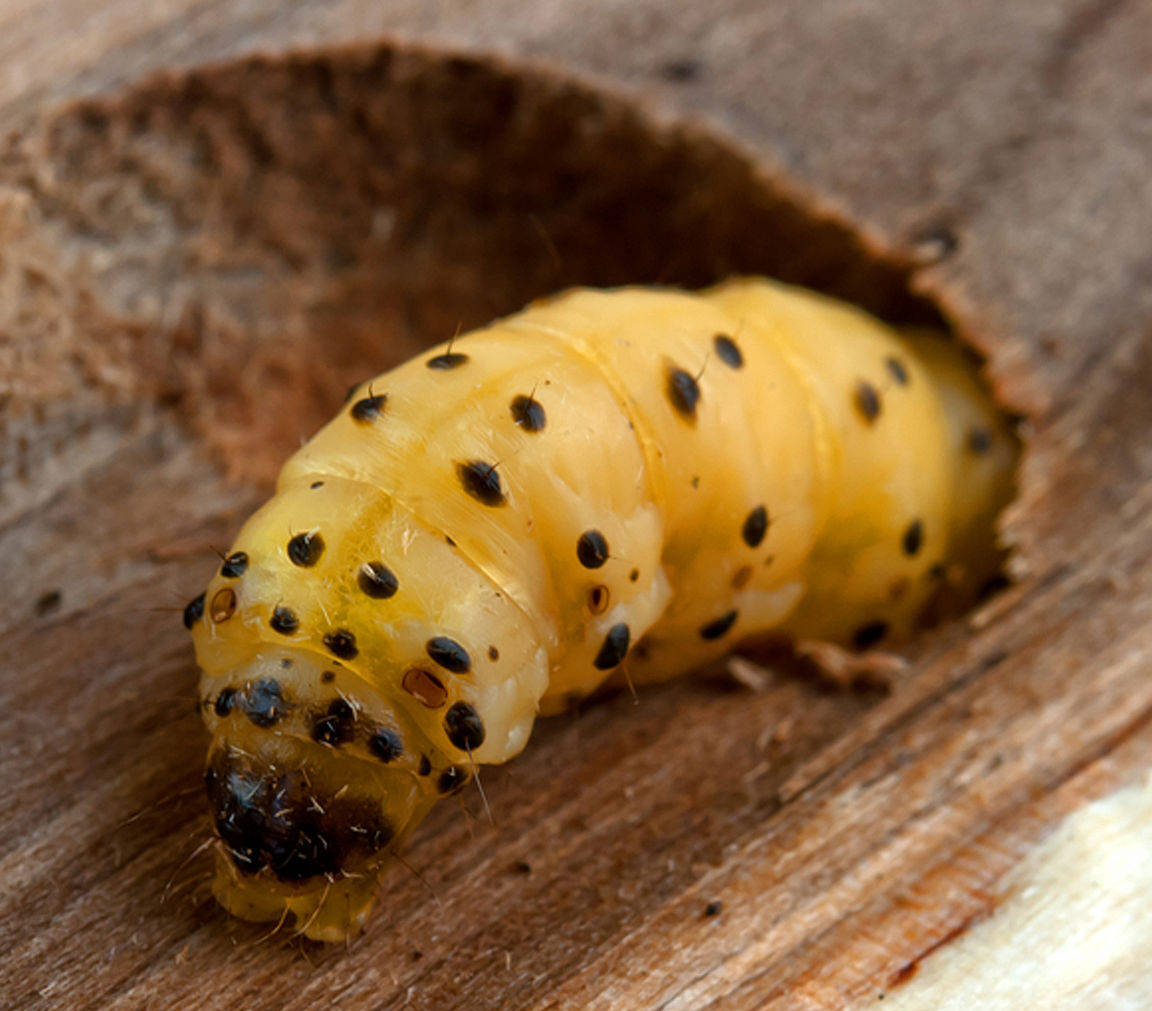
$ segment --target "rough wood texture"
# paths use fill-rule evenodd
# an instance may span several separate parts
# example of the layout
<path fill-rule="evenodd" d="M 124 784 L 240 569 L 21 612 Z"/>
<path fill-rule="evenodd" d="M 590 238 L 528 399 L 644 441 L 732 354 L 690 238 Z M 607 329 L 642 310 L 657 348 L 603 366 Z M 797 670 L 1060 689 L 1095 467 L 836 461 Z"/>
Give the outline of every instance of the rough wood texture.
<path fill-rule="evenodd" d="M 151 6 L 78 0 L 33 6 L 0 3 L 0 124 L 24 127 L 0 164 L 0 553 L 8 574 L 1 587 L 0 744 L 6 787 L 0 803 L 0 990 L 11 1007 L 807 1008 L 866 1006 L 913 977 L 917 963 L 996 908 L 997 884 L 1062 817 L 1152 766 L 1152 453 L 1152 237 L 1144 210 L 1152 204 L 1152 10 L 1138 3 L 854 2 L 702 5 L 649 2 L 338 3 L 183 1 Z M 716 676 L 685 680 L 541 724 L 525 756 L 486 782 L 496 826 L 444 806 L 419 833 L 406 857 L 424 880 L 396 868 L 369 933 L 346 951 L 304 947 L 227 920 L 208 896 L 195 674 L 179 614 L 288 448 L 336 406 L 343 385 L 454 329 L 570 281 L 709 280 L 736 269 L 766 270 L 817 283 L 896 316 L 923 313 L 933 299 L 990 358 L 998 388 L 1030 416 L 1031 449 L 1009 531 L 1020 546 L 1019 582 L 973 620 L 925 638 L 891 695 L 826 690 L 810 679 L 778 675 L 759 694 Z M 387 29 L 556 61 L 642 93 L 651 109 L 702 113 L 738 136 L 740 145 L 638 113 L 617 98 L 509 65 L 353 50 L 286 62 L 260 61 L 150 84 L 110 101 L 31 121 L 44 100 L 106 89 L 146 70 L 299 41 L 345 40 Z M 761 166 L 776 163 L 869 226 L 868 241 L 793 199 Z"/>

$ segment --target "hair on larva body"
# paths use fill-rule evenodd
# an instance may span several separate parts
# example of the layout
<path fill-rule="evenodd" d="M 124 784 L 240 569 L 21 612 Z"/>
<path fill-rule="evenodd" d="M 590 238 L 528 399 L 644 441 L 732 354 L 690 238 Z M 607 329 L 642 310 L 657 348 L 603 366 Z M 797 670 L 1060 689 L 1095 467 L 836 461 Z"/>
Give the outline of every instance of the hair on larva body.
<path fill-rule="evenodd" d="M 205 775 L 220 845 L 215 892 L 227 909 L 247 919 L 294 920 L 308 937 L 334 941 L 362 927 L 388 856 L 439 799 L 464 787 L 480 765 L 507 761 L 524 747 L 535 719 L 593 691 L 623 665 L 633 683 L 668 678 L 725 653 L 740 639 L 770 630 L 867 648 L 909 635 L 946 583 L 951 598 L 971 597 L 1000 564 L 993 521 L 1009 497 L 1018 445 L 958 349 L 937 334 L 901 334 L 848 305 L 764 280 L 736 280 L 698 294 L 656 289 L 574 290 L 431 351 L 353 390 L 340 414 L 285 464 L 275 496 L 247 522 L 215 578 L 184 612 L 202 670 L 202 712 L 213 735 Z"/>

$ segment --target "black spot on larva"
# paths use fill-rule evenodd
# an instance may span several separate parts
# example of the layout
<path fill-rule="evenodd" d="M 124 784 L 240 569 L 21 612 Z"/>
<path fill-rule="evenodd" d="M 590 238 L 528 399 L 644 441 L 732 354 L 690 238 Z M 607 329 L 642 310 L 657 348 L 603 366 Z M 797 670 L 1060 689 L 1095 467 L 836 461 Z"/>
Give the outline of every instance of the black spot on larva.
<path fill-rule="evenodd" d="M 241 704 L 243 712 L 254 725 L 267 728 L 276 724 L 287 709 L 281 685 L 275 678 L 263 678 L 247 686 Z"/>
<path fill-rule="evenodd" d="M 440 793 L 446 795 L 458 791 L 468 782 L 468 773 L 464 770 L 457 766 L 451 766 L 442 772 L 437 783 L 437 788 Z"/>
<path fill-rule="evenodd" d="M 722 910 L 722 903 L 716 899 L 706 904 L 703 915 L 707 918 L 711 918 L 719 915 Z"/>
<path fill-rule="evenodd" d="M 277 604 L 268 623 L 273 630 L 286 635 L 294 633 L 299 627 L 299 620 L 293 609 Z"/>
<path fill-rule="evenodd" d="M 922 520 L 914 520 L 906 529 L 902 537 L 902 548 L 904 553 L 910 557 L 914 557 L 920 550 L 922 546 L 924 533 Z"/>
<path fill-rule="evenodd" d="M 474 706 L 466 702 L 456 702 L 448 710 L 444 719 L 444 729 L 451 743 L 460 750 L 468 752 L 474 751 L 482 745 L 485 738 L 485 729 L 482 721 Z"/>
<path fill-rule="evenodd" d="M 316 530 L 298 534 L 291 538 L 287 545 L 287 554 L 292 563 L 299 567 L 313 567 L 324 553 L 325 543 L 321 535 Z"/>
<path fill-rule="evenodd" d="M 280 666 L 284 669 L 290 669 L 293 665 L 293 660 L 289 658 L 282 658 L 280 662 Z"/>
<path fill-rule="evenodd" d="M 221 588 L 213 597 L 210 604 L 209 613 L 213 623 L 221 623 L 227 620 L 234 614 L 237 604 L 237 598 L 235 592 L 230 588 Z"/>
<path fill-rule="evenodd" d="M 990 451 L 992 443 L 992 433 L 987 427 L 979 426 L 972 429 L 968 434 L 967 445 L 970 452 L 976 455 L 984 455 Z"/>
<path fill-rule="evenodd" d="M 888 624 L 880 619 L 862 625 L 853 633 L 853 645 L 858 649 L 866 649 L 878 643 L 888 634 L 889 628 Z"/>
<path fill-rule="evenodd" d="M 948 575 L 946 565 L 941 562 L 936 562 L 929 567 L 926 573 L 927 578 L 934 581 L 945 581 Z"/>
<path fill-rule="evenodd" d="M 487 654 L 489 659 L 494 662 L 499 660 L 500 654 L 498 648 L 493 645 L 488 646 Z"/>
<path fill-rule="evenodd" d="M 732 338 L 725 334 L 716 334 L 713 339 L 713 346 L 718 358 L 730 368 L 737 369 L 743 368 L 744 360 L 741 350 Z"/>
<path fill-rule="evenodd" d="M 597 584 L 590 588 L 587 599 L 588 608 L 591 613 L 595 615 L 599 615 L 603 613 L 608 609 L 611 597 L 609 588 L 602 584 Z"/>
<path fill-rule="evenodd" d="M 445 537 L 445 541 L 449 546 L 454 548 L 457 547 L 457 543 L 451 536 L 447 535 Z"/>
<path fill-rule="evenodd" d="M 421 755 L 418 770 L 418 775 L 422 777 L 428 776 L 432 770 L 432 766 L 430 760 L 427 755 Z"/>
<path fill-rule="evenodd" d="M 469 361 L 469 357 L 466 353 L 448 351 L 437 355 L 427 360 L 425 364 L 429 369 L 446 371 L 460 367 Z"/>
<path fill-rule="evenodd" d="M 856 385 L 853 396 L 856 409 L 866 424 L 873 425 L 880 415 L 882 410 L 882 401 L 877 388 L 867 381 L 861 380 Z"/>
<path fill-rule="evenodd" d="M 722 616 L 703 625 L 699 630 L 700 638 L 707 640 L 714 640 L 723 637 L 733 627 L 738 617 L 738 613 L 735 609 Z"/>
<path fill-rule="evenodd" d="M 742 538 L 749 547 L 757 548 L 763 541 L 768 529 L 768 513 L 765 506 L 759 505 L 750 511 L 744 522 L 741 533 Z"/>
<path fill-rule="evenodd" d="M 697 406 L 701 395 L 699 384 L 691 374 L 676 366 L 669 366 L 666 373 L 666 383 L 665 392 L 674 410 L 683 418 L 691 423 L 695 423 Z"/>
<path fill-rule="evenodd" d="M 355 728 L 355 713 L 351 705 L 342 698 L 335 698 L 330 704 L 327 711 L 314 717 L 312 728 L 312 739 L 317 742 L 334 746 L 352 740 Z"/>
<path fill-rule="evenodd" d="M 380 727 L 374 731 L 368 742 L 369 749 L 375 757 L 386 763 L 393 761 L 401 757 L 403 753 L 403 743 L 398 733 L 390 728 Z"/>
<path fill-rule="evenodd" d="M 476 500 L 489 507 L 499 507 L 507 504 L 500 477 L 494 465 L 483 461 L 473 460 L 456 464 L 457 475 L 465 492 Z"/>
<path fill-rule="evenodd" d="M 355 402 L 350 411 L 352 418 L 358 422 L 365 424 L 369 424 L 384 416 L 387 399 L 387 394 L 375 394 L 361 399 Z"/>
<path fill-rule="evenodd" d="M 398 590 L 398 578 L 384 563 L 377 561 L 362 564 L 358 576 L 358 585 L 361 591 L 369 597 L 376 599 L 386 599 L 392 597 Z"/>
<path fill-rule="evenodd" d="M 215 828 L 237 870 L 249 875 L 268 867 L 281 881 L 296 882 L 323 876 L 330 879 L 385 848 L 395 835 L 392 826 L 381 814 L 377 804 L 352 792 L 317 793 L 309 777 L 302 770 L 277 771 L 267 768 L 253 768 L 246 759 L 226 750 L 214 756 L 205 775 L 205 786 L 215 814 Z"/>
<path fill-rule="evenodd" d="M 620 623 L 613 626 L 609 631 L 593 663 L 598 670 L 611 670 L 620 664 L 627 653 L 630 640 L 630 631 L 628 625 L 624 623 Z"/>
<path fill-rule="evenodd" d="M 248 568 L 249 560 L 247 553 L 242 552 L 235 552 L 227 557 L 223 563 L 220 570 L 221 575 L 226 578 L 237 578 L 243 574 Z"/>
<path fill-rule="evenodd" d="M 634 583 L 638 581 L 640 576 L 640 570 L 633 568 L 629 574 L 629 580 Z"/>
<path fill-rule="evenodd" d="M 184 625 L 187 629 L 191 629 L 203 616 L 205 608 L 206 593 L 202 592 L 188 603 L 184 609 L 183 614 L 183 621 Z"/>
<path fill-rule="evenodd" d="M 753 572 L 752 567 L 745 565 L 736 571 L 732 578 L 732 587 L 737 590 L 743 589 L 751 579 Z"/>
<path fill-rule="evenodd" d="M 214 710 L 217 717 L 223 718 L 229 715 L 232 710 L 237 692 L 235 688 L 229 687 L 222 689 L 216 698 L 214 705 Z"/>
<path fill-rule="evenodd" d="M 320 480 L 310 483 L 310 489 L 314 490 L 318 489 L 324 485 L 324 481 Z"/>
<path fill-rule="evenodd" d="M 906 366 L 903 361 L 896 357 L 892 356 L 885 359 L 885 364 L 890 374 L 899 385 L 906 385 L 909 383 L 909 375 Z"/>
<path fill-rule="evenodd" d="M 336 676 L 334 671 L 327 670 L 321 673 L 321 683 L 328 684 L 334 682 Z"/>
<path fill-rule="evenodd" d="M 510 411 L 515 424 L 529 432 L 538 432 L 544 429 L 546 424 L 546 414 L 542 405 L 531 396 L 523 395 L 518 395 L 511 402 Z"/>
<path fill-rule="evenodd" d="M 471 668 L 471 659 L 465 648 L 458 642 L 448 637 L 438 636 L 427 641 L 426 650 L 429 657 L 440 666 L 454 673 L 460 674 L 467 673 Z"/>
<path fill-rule="evenodd" d="M 345 660 L 353 659 L 358 653 L 355 636 L 352 632 L 345 629 L 336 629 L 324 635 L 323 642 L 326 648 L 334 655 Z"/>
<path fill-rule="evenodd" d="M 577 556 L 582 566 L 589 569 L 597 569 L 604 565 L 609 556 L 609 548 L 606 539 L 599 530 L 591 529 L 581 534 L 577 543 Z"/>

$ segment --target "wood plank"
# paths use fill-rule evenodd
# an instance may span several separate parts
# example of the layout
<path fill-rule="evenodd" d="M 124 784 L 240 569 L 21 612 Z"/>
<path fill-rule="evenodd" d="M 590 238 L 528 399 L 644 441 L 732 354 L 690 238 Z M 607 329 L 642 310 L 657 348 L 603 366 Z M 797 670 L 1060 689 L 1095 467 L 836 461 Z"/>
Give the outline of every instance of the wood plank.
<path fill-rule="evenodd" d="M 1136 208 L 1152 206 L 1148 6 L 1113 0 L 1038 5 L 869 3 L 685 4 L 364 3 L 67 0 L 48 6 L 0 2 L 0 125 L 23 129 L 0 164 L 0 551 L 10 577 L 0 584 L 0 749 L 8 786 L 0 798 L 0 985 L 13 1007 L 667 1008 L 856 1008 L 913 988 L 918 970 L 999 911 L 1011 873 L 1067 815 L 1143 777 L 1152 760 L 1152 454 L 1152 235 Z M 369 932 L 346 950 L 303 945 L 227 919 L 210 899 L 199 769 L 206 740 L 195 709 L 195 669 L 178 615 L 289 447 L 335 407 L 344 384 L 455 327 L 572 280 L 703 280 L 736 269 L 789 271 L 897 315 L 923 311 L 908 283 L 955 315 L 962 333 L 988 352 L 999 389 L 1031 413 L 1021 499 L 1011 517 L 1020 581 L 978 615 L 918 641 L 891 694 L 840 690 L 780 672 L 755 694 L 717 672 L 606 701 L 540 725 L 525 756 L 485 779 L 496 823 L 443 806 L 419 832 L 385 889 Z M 104 93 L 145 71 L 304 41 L 346 41 L 385 29 L 556 62 L 600 82 L 591 93 L 509 64 L 405 63 L 394 78 L 372 78 L 360 50 L 331 56 L 327 75 L 306 60 L 159 83 L 102 107 L 36 123 L 41 105 L 80 93 Z M 764 167 L 775 163 L 868 226 L 865 239 L 793 198 Z M 497 99 L 521 111 L 517 134 L 495 134 Z M 690 112 L 739 136 L 667 125 Z M 531 195 L 502 211 L 503 177 Z M 657 116 L 636 113 L 612 94 L 633 91 Z M 565 127 L 578 125 L 586 140 L 565 147 Z M 374 152 L 399 154 L 374 176 Z"/>

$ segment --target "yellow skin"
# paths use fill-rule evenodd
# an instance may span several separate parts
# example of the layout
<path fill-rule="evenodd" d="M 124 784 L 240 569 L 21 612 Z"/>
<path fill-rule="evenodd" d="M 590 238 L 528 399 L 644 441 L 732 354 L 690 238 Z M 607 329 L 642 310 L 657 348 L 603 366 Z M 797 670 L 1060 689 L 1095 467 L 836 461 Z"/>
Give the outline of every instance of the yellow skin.
<path fill-rule="evenodd" d="M 964 600 L 998 568 L 993 520 L 1010 496 L 1017 443 L 956 346 L 933 334 L 901 335 L 851 306 L 764 280 L 735 280 L 699 294 L 654 289 L 574 290 L 440 347 L 356 389 L 339 415 L 286 463 L 275 496 L 245 524 L 221 572 L 185 614 L 203 672 L 201 694 L 212 739 L 206 777 L 220 839 L 215 894 L 233 914 L 256 921 L 288 919 L 312 939 L 339 940 L 362 928 L 387 857 L 440 797 L 464 786 L 477 764 L 506 762 L 524 747 L 535 719 L 591 692 L 622 667 L 636 683 L 671 677 L 722 655 L 741 639 L 770 630 L 864 647 L 905 637 L 941 591 Z"/>

